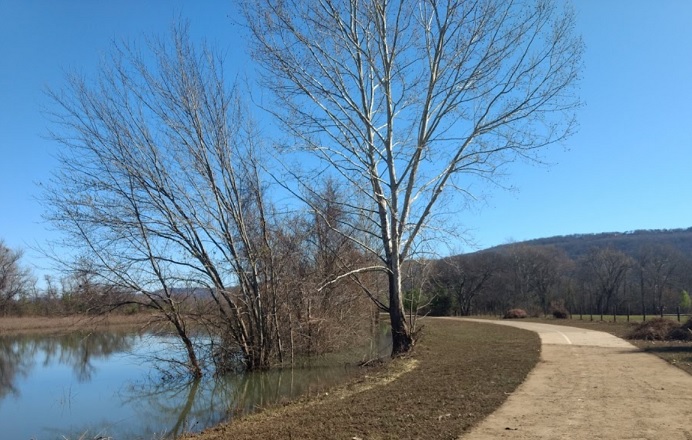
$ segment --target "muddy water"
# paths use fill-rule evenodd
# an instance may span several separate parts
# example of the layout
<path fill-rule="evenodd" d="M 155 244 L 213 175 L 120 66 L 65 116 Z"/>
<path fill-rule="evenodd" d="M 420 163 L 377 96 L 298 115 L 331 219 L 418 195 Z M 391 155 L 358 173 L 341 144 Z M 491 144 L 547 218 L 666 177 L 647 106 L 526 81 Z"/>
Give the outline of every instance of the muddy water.
<path fill-rule="evenodd" d="M 155 362 L 157 358 L 170 357 L 174 339 L 169 336 L 125 333 L 74 334 L 59 336 L 0 336 L 0 439 L 64 440 L 106 438 L 115 440 L 175 438 L 185 432 L 195 432 L 276 401 L 308 393 L 312 390 L 342 382 L 354 373 L 354 366 L 321 362 L 311 366 L 258 373 L 234 374 L 193 382 L 170 379 L 170 364 Z"/>

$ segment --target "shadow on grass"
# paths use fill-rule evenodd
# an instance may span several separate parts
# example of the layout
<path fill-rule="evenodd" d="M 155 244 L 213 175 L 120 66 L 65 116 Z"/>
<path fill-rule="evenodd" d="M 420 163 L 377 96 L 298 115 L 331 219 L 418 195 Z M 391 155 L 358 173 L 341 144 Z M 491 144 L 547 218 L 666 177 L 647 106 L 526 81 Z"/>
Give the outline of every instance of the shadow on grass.
<path fill-rule="evenodd" d="M 692 345 L 657 345 L 653 346 L 641 347 L 644 352 L 659 353 L 664 353 L 685 354 L 689 355 L 692 360 Z"/>
<path fill-rule="evenodd" d="M 692 342 L 668 341 L 630 341 L 643 351 L 657 356 L 675 366 L 692 375 Z"/>

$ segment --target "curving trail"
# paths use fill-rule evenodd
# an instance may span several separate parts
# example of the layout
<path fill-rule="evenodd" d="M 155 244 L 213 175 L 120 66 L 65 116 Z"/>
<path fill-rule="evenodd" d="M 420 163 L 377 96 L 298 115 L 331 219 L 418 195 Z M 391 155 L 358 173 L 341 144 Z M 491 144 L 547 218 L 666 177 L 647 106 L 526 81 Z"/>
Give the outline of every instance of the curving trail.
<path fill-rule="evenodd" d="M 692 376 L 668 364 L 656 356 L 644 353 L 625 341 L 607 333 L 583 329 L 538 323 L 465 319 L 490 325 L 507 325 L 538 332 L 542 342 L 541 360 L 523 383 L 500 408 L 461 438 L 465 440 L 518 439 L 676 439 L 692 440 Z"/>

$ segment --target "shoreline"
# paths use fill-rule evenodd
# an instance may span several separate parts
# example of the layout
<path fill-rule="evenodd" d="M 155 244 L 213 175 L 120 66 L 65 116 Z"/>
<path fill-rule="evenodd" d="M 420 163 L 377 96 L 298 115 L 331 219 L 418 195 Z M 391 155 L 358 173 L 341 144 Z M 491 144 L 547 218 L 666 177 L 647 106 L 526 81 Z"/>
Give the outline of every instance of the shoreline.
<path fill-rule="evenodd" d="M 37 334 L 56 334 L 84 330 L 106 330 L 124 328 L 144 328 L 159 320 L 156 315 L 140 313 L 133 315 L 110 314 L 106 315 L 74 315 L 55 317 L 30 316 L 22 317 L 12 316 L 0 317 L 0 335 Z"/>

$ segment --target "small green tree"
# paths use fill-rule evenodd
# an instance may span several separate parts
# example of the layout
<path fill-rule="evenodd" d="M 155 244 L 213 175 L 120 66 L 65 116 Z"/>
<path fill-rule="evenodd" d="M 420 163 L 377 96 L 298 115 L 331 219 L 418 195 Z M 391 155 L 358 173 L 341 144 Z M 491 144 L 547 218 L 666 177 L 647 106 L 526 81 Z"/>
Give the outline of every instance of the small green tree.
<path fill-rule="evenodd" d="M 681 310 L 687 313 L 692 305 L 692 301 L 689 294 L 686 290 L 682 290 L 680 294 L 679 306 Z"/>

